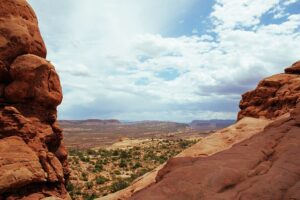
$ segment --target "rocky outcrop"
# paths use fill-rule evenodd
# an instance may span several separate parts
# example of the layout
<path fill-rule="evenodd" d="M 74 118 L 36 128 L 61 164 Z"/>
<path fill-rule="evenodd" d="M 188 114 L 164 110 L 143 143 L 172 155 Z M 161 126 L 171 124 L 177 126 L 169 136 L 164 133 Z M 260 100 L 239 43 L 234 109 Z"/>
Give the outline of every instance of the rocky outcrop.
<path fill-rule="evenodd" d="M 263 80 L 258 84 L 257 88 L 242 95 L 242 99 L 240 103 L 240 108 L 241 110 L 238 115 L 238 119 L 241 119 L 246 116 L 251 117 L 259 118 L 260 117 L 271 118 L 275 118 L 289 112 L 294 109 L 297 103 L 300 102 L 300 62 L 296 62 L 290 68 L 285 69 L 285 73 L 272 76 L 267 78 Z"/>
<path fill-rule="evenodd" d="M 286 73 L 273 76 L 261 81 L 256 89 L 243 95 L 241 103 L 242 110 L 239 114 L 239 120 L 236 124 L 215 133 L 204 139 L 167 162 L 165 166 L 158 171 L 154 181 L 143 188 L 135 191 L 126 196 L 118 194 L 119 199 L 149 200 L 154 199 L 158 200 L 209 199 L 262 199 L 270 200 L 300 199 L 300 121 L 299 83 L 300 75 L 297 71 L 299 62 L 284 70 Z M 273 101 L 279 104 L 268 104 Z M 113 199 L 118 199 L 112 195 Z"/>
<path fill-rule="evenodd" d="M 300 61 L 297 62 L 292 65 L 292 66 L 285 69 L 285 73 L 290 74 L 298 74 L 299 76 L 300 72 Z"/>
<path fill-rule="evenodd" d="M 67 160 L 67 153 L 62 142 L 62 131 L 57 124 L 57 114 L 56 107 L 62 102 L 62 92 L 59 78 L 53 65 L 45 59 L 46 55 L 46 49 L 38 28 L 37 18 L 31 8 L 25 0 L 0 0 L 0 199 L 7 199 L 11 200 L 18 199 L 41 199 L 51 197 L 55 198 L 68 199 L 69 196 L 65 188 L 65 183 L 68 178 L 69 172 Z"/>

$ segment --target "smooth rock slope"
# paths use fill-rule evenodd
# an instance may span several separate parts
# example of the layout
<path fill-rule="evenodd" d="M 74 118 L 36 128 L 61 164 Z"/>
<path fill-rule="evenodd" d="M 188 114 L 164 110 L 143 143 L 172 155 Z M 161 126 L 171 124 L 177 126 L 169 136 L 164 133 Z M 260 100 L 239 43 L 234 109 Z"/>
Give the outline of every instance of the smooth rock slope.
<path fill-rule="evenodd" d="M 57 116 L 56 107 L 62 102 L 62 92 L 59 77 L 53 65 L 45 59 L 46 55 L 46 48 L 39 31 L 37 19 L 32 9 L 28 4 L 26 0 L 0 0 L 0 199 L 19 200 L 34 200 L 52 197 L 56 199 L 70 199 L 65 187 L 65 183 L 68 178 L 69 172 L 67 160 L 67 152 L 62 142 L 62 131 L 59 127 L 56 120 Z"/>

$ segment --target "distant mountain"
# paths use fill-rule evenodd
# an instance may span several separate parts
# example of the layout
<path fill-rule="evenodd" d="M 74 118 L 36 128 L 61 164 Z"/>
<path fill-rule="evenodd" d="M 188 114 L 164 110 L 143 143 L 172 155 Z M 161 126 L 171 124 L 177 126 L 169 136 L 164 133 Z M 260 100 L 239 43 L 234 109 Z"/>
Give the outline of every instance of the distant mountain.
<path fill-rule="evenodd" d="M 189 126 L 189 124 L 177 122 L 167 121 L 151 120 L 143 120 L 141 121 L 122 121 L 123 124 L 134 125 L 142 124 L 155 125 L 163 124 L 164 125 L 176 125 L 185 126 Z"/>
<path fill-rule="evenodd" d="M 193 120 L 189 125 L 192 129 L 199 130 L 204 130 L 202 131 L 209 130 L 220 129 L 231 125 L 235 123 L 235 120 Z"/>
<path fill-rule="evenodd" d="M 122 123 L 118 120 L 114 119 L 103 120 L 99 119 L 89 119 L 85 120 L 59 120 L 59 122 L 61 126 L 68 125 L 78 125 L 89 126 L 106 125 L 119 125 Z"/>

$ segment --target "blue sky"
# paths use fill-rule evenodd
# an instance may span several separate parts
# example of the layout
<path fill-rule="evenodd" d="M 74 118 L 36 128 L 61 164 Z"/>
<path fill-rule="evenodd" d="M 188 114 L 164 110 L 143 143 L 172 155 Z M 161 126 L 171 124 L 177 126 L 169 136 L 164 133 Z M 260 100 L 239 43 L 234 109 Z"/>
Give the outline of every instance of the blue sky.
<path fill-rule="evenodd" d="M 59 119 L 114 118 L 124 120 L 164 120 L 186 122 L 196 119 L 235 119 L 241 94 L 255 87 L 258 81 L 264 77 L 283 72 L 284 68 L 299 60 L 300 50 L 297 46 L 300 42 L 300 0 L 218 0 L 212 1 L 194 0 L 159 0 L 47 0 L 28 0 L 38 15 L 40 28 L 48 49 L 47 59 L 53 63 L 59 73 L 63 87 L 64 99 L 59 111 Z"/>

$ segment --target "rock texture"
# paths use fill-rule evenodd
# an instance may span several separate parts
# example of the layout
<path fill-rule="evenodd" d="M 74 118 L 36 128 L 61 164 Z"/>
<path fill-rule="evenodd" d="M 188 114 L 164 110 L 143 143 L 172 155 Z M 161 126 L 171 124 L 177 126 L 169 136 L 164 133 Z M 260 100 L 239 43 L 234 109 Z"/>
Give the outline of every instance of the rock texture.
<path fill-rule="evenodd" d="M 241 103 L 241 111 L 238 116 L 239 120 L 236 124 L 206 138 L 169 161 L 157 174 L 155 182 L 143 189 L 134 193 L 129 199 L 136 200 L 146 200 L 150 199 L 163 200 L 207 199 L 222 200 L 248 199 L 271 200 L 283 200 L 300 199 L 300 108 L 299 95 L 300 75 L 297 71 L 299 61 L 285 70 L 286 73 L 273 76 L 261 81 L 256 89 L 243 95 Z M 253 129 L 260 120 L 266 120 L 257 124 L 263 130 L 258 133 Z M 258 121 L 254 119 L 248 117 L 256 117 Z"/>
<path fill-rule="evenodd" d="M 275 118 L 291 111 L 296 105 L 300 100 L 300 62 L 296 62 L 290 67 L 286 69 L 284 74 L 278 74 L 267 78 L 261 81 L 258 85 L 256 89 L 248 92 L 242 95 L 242 99 L 240 103 L 240 108 L 241 110 L 238 115 L 238 119 L 241 119 L 246 116 L 258 118 L 259 117 L 271 118 Z"/>
<path fill-rule="evenodd" d="M 208 157 L 184 157 L 171 159 L 164 168 L 160 170 L 156 178 L 156 183 L 143 190 L 134 194 L 130 199 L 135 200 L 168 200 L 183 200 L 187 199 L 192 200 L 204 199 L 211 200 L 233 200 L 237 199 L 242 200 L 250 199 L 269 200 L 288 200 L 300 198 L 300 103 L 293 112 L 290 117 L 277 120 L 265 128 L 264 131 L 242 142 L 235 145 L 231 148 Z"/>
<path fill-rule="evenodd" d="M 52 64 L 45 59 L 46 55 L 46 49 L 39 31 L 37 19 L 32 9 L 25 0 L 0 0 L 0 199 L 7 199 L 11 200 L 20 199 L 33 200 L 47 198 L 53 198 L 70 199 L 65 187 L 65 183 L 68 178 L 69 172 L 67 160 L 67 152 L 62 142 L 62 131 L 57 124 L 57 114 L 56 107 L 62 102 L 62 92 L 59 78 Z"/>

